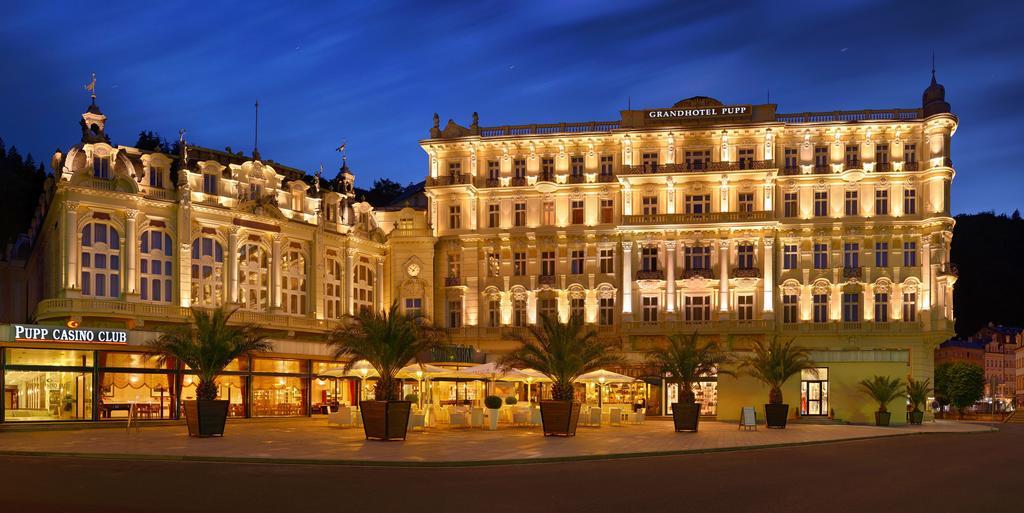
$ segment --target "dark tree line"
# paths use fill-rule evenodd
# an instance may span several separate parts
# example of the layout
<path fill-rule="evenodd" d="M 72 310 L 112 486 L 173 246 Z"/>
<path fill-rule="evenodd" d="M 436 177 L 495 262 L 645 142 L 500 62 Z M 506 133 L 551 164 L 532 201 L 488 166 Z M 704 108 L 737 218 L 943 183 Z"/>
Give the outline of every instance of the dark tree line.
<path fill-rule="evenodd" d="M 0 249 L 5 249 L 9 243 L 14 241 L 19 234 L 26 232 L 32 219 L 46 176 L 44 164 L 35 162 L 31 154 L 23 158 L 14 145 L 8 150 L 0 138 L 0 183 L 4 188 L 4 204 L 3 213 L 0 217 Z"/>
<path fill-rule="evenodd" d="M 998 215 L 992 212 L 957 215 L 951 249 L 951 261 L 959 267 L 959 277 L 954 288 L 954 311 L 956 318 L 956 333 L 962 337 L 973 335 L 976 331 L 990 322 L 1007 325 L 1024 325 L 1024 223 L 1018 210 L 1010 216 Z"/>

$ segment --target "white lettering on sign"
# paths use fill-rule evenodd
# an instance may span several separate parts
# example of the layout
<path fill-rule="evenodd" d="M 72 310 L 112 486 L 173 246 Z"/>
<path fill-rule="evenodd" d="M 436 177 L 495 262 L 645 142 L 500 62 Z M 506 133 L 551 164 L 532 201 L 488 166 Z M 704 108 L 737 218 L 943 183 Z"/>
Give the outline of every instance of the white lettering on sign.
<path fill-rule="evenodd" d="M 40 341 L 73 342 L 114 344 L 127 344 L 127 338 L 128 332 L 125 330 L 107 329 L 65 328 L 57 326 L 25 325 L 13 325 L 15 341 Z"/>
<path fill-rule="evenodd" d="M 648 112 L 648 117 L 653 119 L 660 118 L 699 118 L 714 117 L 737 116 L 744 116 L 750 114 L 752 108 L 748 105 L 740 106 L 721 106 L 700 108 L 678 109 L 669 109 L 653 110 Z"/>

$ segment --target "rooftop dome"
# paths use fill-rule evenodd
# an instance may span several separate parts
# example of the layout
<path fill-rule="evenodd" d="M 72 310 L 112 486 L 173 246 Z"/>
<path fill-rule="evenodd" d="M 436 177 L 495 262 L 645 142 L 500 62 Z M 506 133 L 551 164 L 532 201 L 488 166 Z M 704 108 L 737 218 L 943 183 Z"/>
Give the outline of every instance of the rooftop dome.
<path fill-rule="evenodd" d="M 945 101 L 945 90 L 943 86 L 937 82 L 935 74 L 934 64 L 933 63 L 931 83 L 925 90 L 922 96 L 922 103 L 923 113 L 925 117 L 940 113 L 947 113 L 951 111 L 949 103 Z"/>

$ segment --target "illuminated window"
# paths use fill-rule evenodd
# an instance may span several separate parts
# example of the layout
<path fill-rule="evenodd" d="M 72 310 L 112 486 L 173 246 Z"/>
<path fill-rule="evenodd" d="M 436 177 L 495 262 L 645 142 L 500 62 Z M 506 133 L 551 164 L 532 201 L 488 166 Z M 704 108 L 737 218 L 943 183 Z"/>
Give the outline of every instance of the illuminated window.
<path fill-rule="evenodd" d="M 614 204 L 612 199 L 600 199 L 600 222 L 604 224 L 608 224 L 613 223 L 614 209 Z"/>
<path fill-rule="evenodd" d="M 887 242 L 876 242 L 875 247 L 875 267 L 888 267 L 889 246 Z"/>
<path fill-rule="evenodd" d="M 461 229 L 461 206 L 457 205 L 449 206 L 449 229 Z"/>
<path fill-rule="evenodd" d="M 845 216 L 855 216 L 859 215 L 859 195 L 857 190 L 847 190 L 845 193 Z"/>
<path fill-rule="evenodd" d="M 542 158 L 541 163 L 541 174 L 539 179 L 543 181 L 554 181 L 554 177 L 555 167 L 553 158 Z"/>
<path fill-rule="evenodd" d="M 875 322 L 889 322 L 889 295 L 886 293 L 876 293 L 874 296 L 874 318 Z"/>
<path fill-rule="evenodd" d="M 888 215 L 889 211 L 888 190 L 880 190 L 875 190 L 875 215 Z"/>
<path fill-rule="evenodd" d="M 795 294 L 786 294 L 782 296 L 783 312 L 783 322 L 789 324 L 798 322 L 798 311 L 799 297 Z"/>
<path fill-rule="evenodd" d="M 343 271 L 343 266 L 341 260 L 335 257 L 328 257 L 326 262 L 325 299 L 326 317 L 329 319 L 340 319 L 345 313 L 342 304 L 342 293 L 344 280 Z"/>
<path fill-rule="evenodd" d="M 825 243 L 815 243 L 813 246 L 813 264 L 815 269 L 828 269 L 828 245 Z"/>
<path fill-rule="evenodd" d="M 812 301 L 813 321 L 816 323 L 823 323 L 828 322 L 829 317 L 828 310 L 828 302 L 829 297 L 828 294 L 813 294 Z"/>
<path fill-rule="evenodd" d="M 571 200 L 570 204 L 571 210 L 571 216 L 572 224 L 580 225 L 584 223 L 584 217 L 585 211 L 584 204 L 584 200 Z"/>
<path fill-rule="evenodd" d="M 251 310 L 265 310 L 268 306 L 268 300 L 269 270 L 267 253 L 260 245 L 253 243 L 245 243 L 240 245 L 238 257 L 238 272 L 239 300 L 243 308 Z"/>
<path fill-rule="evenodd" d="M 359 261 L 356 265 L 353 271 L 353 283 L 352 287 L 353 299 L 353 307 L 355 312 L 369 311 L 373 311 L 374 307 L 374 298 L 375 272 L 371 269 L 369 257 L 360 257 Z"/>
<path fill-rule="evenodd" d="M 447 253 L 447 276 L 450 278 L 461 278 L 461 253 Z"/>
<path fill-rule="evenodd" d="M 306 313 L 306 274 L 305 257 L 300 249 L 292 247 L 286 250 L 282 256 L 281 278 L 282 284 L 281 296 L 282 307 L 285 313 L 296 315 L 302 315 Z"/>
<path fill-rule="evenodd" d="M 793 218 L 798 216 L 798 193 L 794 192 L 784 193 L 784 217 Z"/>
<path fill-rule="evenodd" d="M 793 244 L 793 245 L 788 244 L 783 246 L 783 269 L 788 270 L 796 269 L 798 265 L 798 256 L 797 245 Z"/>
<path fill-rule="evenodd" d="M 610 274 L 614 273 L 614 249 L 601 249 L 599 252 L 599 258 L 600 272 L 606 274 Z"/>
<path fill-rule="evenodd" d="M 909 189 L 904 189 L 904 205 L 903 209 L 905 215 L 912 215 L 916 214 L 916 190 L 908 188 Z"/>
<path fill-rule="evenodd" d="M 165 232 L 158 230 L 148 230 L 143 232 L 140 238 L 140 300 L 147 301 L 168 303 L 172 302 L 173 287 L 172 283 L 173 249 L 170 236 Z"/>
<path fill-rule="evenodd" d="M 513 275 L 518 276 L 522 276 L 526 275 L 526 269 L 527 265 L 525 252 L 514 252 L 513 255 Z"/>
<path fill-rule="evenodd" d="M 102 223 L 89 223 L 83 227 L 81 235 L 81 291 L 83 296 L 103 298 L 119 298 L 121 293 L 120 274 L 120 239 L 119 232 L 112 226 Z"/>
<path fill-rule="evenodd" d="M 547 226 L 556 226 L 555 215 L 555 205 L 554 201 L 544 201 L 542 204 L 542 225 Z M 525 225 L 525 207 L 523 213 L 523 222 Z"/>
<path fill-rule="evenodd" d="M 828 216 L 828 191 L 814 191 L 814 215 L 818 217 L 823 217 Z"/>
<path fill-rule="evenodd" d="M 215 307 L 223 305 L 224 261 L 223 248 L 218 241 L 209 236 L 203 236 L 193 240 L 192 245 L 191 280 L 191 301 L 194 306 Z"/>

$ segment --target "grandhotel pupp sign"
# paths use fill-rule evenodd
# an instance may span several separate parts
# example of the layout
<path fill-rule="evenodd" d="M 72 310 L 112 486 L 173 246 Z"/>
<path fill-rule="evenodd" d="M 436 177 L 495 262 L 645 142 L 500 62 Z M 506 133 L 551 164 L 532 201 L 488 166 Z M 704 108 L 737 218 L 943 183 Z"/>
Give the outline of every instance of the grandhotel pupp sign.
<path fill-rule="evenodd" d="M 753 114 L 751 105 L 734 105 L 730 106 L 720 105 L 708 105 L 708 106 L 661 109 L 646 111 L 646 118 L 653 120 L 677 120 L 700 119 L 705 120 L 711 118 L 734 118 L 749 117 Z"/>
<path fill-rule="evenodd" d="M 11 325 L 12 337 L 14 341 L 27 342 L 58 342 L 81 343 L 128 344 L 128 330 L 114 329 L 72 328 L 68 327 L 48 325 L 29 325 L 16 324 Z"/>

